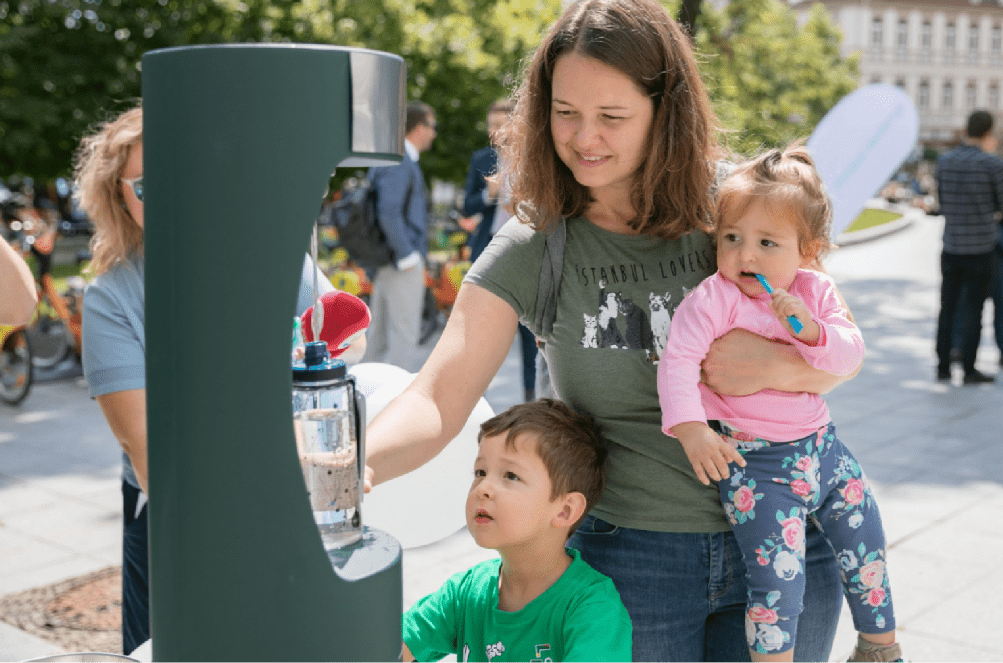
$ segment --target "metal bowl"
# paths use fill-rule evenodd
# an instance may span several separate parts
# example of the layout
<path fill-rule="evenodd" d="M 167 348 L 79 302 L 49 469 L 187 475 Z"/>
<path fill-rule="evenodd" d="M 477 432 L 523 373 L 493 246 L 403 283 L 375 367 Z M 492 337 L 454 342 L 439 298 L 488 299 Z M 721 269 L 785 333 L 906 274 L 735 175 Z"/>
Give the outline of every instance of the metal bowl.
<path fill-rule="evenodd" d="M 51 656 L 44 656 L 40 658 L 33 658 L 20 663 L 139 663 L 139 661 L 133 658 L 119 654 L 109 654 L 105 652 L 75 652 L 68 654 L 54 654 Z"/>

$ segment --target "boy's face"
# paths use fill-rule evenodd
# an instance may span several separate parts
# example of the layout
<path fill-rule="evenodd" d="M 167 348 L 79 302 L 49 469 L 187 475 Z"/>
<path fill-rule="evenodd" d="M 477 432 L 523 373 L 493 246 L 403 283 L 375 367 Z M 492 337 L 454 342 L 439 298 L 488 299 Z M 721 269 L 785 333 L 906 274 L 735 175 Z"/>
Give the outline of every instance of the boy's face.
<path fill-rule="evenodd" d="M 467 525 L 476 543 L 484 548 L 499 549 L 535 543 L 544 534 L 555 530 L 552 522 L 566 506 L 562 499 L 551 500 L 552 484 L 546 467 L 536 452 L 535 443 L 528 435 L 520 435 L 515 440 L 515 448 L 508 447 L 505 440 L 507 431 L 499 435 L 483 437 L 474 466 L 474 478 L 466 501 L 466 515 Z"/>
<path fill-rule="evenodd" d="M 777 211 L 757 200 L 752 202 L 741 215 L 722 220 L 717 239 L 717 259 L 719 271 L 728 280 L 736 284 L 746 296 L 755 296 L 766 292 L 754 275 L 762 274 L 773 288 L 788 288 L 794 280 L 798 268 L 805 263 L 800 253 L 798 232 L 794 222 L 788 215 Z"/>

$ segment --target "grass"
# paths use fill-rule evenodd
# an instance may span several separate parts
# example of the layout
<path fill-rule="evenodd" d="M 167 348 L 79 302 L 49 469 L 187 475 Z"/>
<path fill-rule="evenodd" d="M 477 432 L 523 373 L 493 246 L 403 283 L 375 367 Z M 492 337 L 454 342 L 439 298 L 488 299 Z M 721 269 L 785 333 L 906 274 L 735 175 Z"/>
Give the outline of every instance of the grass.
<path fill-rule="evenodd" d="M 879 209 L 865 209 L 847 228 L 844 232 L 852 232 L 881 225 L 895 220 L 901 217 L 902 214 Z"/>
<path fill-rule="evenodd" d="M 82 263 L 79 267 L 74 263 L 58 263 L 54 262 L 51 273 L 56 290 L 61 293 L 65 291 L 67 279 L 73 276 L 82 276 L 82 270 L 87 264 L 87 262 Z M 26 261 L 31 268 L 33 273 L 37 276 L 38 270 L 34 256 L 30 255 L 26 257 Z"/>

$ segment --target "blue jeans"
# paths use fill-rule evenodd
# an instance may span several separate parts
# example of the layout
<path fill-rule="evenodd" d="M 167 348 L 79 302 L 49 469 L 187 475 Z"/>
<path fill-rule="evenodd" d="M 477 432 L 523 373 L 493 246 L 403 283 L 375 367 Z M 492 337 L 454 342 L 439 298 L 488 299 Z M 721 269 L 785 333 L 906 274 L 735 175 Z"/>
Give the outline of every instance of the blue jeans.
<path fill-rule="evenodd" d="M 745 636 L 746 574 L 742 554 L 731 531 L 708 533 L 664 533 L 619 527 L 589 515 L 569 541 L 587 563 L 612 579 L 631 618 L 633 630 L 633 660 L 638 661 L 749 661 L 750 655 Z M 810 519 L 806 535 L 807 588 L 804 609 L 798 626 L 795 660 L 828 660 L 837 626 L 842 598 L 838 567 L 832 549 Z"/>
<path fill-rule="evenodd" d="M 122 580 L 122 618 L 123 652 L 129 654 L 150 638 L 149 596 L 148 531 L 148 505 L 144 505 L 138 517 L 134 516 L 140 493 L 140 490 L 123 481 L 122 485 L 124 517 Z"/>
<path fill-rule="evenodd" d="M 535 335 L 526 327 L 520 323 L 518 327 L 521 348 L 523 367 L 523 384 L 525 392 L 535 391 L 536 383 L 536 359 L 538 352 Z"/>

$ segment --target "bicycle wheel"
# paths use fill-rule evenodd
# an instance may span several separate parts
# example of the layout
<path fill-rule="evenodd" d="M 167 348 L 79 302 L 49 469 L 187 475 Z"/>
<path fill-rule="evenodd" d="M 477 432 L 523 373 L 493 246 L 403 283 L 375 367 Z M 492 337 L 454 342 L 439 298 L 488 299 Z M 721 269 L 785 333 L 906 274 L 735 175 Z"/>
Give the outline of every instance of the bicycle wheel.
<path fill-rule="evenodd" d="M 30 344 L 23 329 L 16 329 L 3 339 L 0 351 L 0 399 L 11 405 L 17 405 L 26 398 L 30 390 L 33 380 L 32 354 Z"/>
<path fill-rule="evenodd" d="M 27 335 L 31 342 L 32 354 L 32 362 L 35 367 L 46 369 L 54 367 L 68 357 L 73 347 L 73 340 L 70 330 L 49 306 L 44 307 L 40 305 L 37 316 L 26 329 Z"/>

